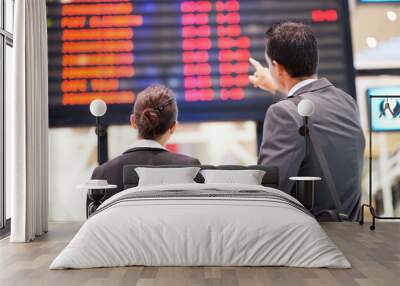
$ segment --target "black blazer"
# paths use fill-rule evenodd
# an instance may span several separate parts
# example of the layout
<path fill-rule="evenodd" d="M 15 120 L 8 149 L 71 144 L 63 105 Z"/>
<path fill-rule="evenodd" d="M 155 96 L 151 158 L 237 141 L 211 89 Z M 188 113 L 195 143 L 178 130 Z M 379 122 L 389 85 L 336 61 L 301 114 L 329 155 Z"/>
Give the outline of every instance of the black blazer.
<path fill-rule="evenodd" d="M 200 165 L 199 160 L 185 155 L 173 153 L 161 148 L 137 147 L 138 148 L 133 148 L 126 151 L 121 155 L 99 166 L 94 170 L 91 179 L 100 179 L 107 180 L 109 184 L 114 184 L 118 186 L 117 189 L 106 192 L 110 195 L 117 193 L 123 190 L 123 166 L 128 165 Z"/>

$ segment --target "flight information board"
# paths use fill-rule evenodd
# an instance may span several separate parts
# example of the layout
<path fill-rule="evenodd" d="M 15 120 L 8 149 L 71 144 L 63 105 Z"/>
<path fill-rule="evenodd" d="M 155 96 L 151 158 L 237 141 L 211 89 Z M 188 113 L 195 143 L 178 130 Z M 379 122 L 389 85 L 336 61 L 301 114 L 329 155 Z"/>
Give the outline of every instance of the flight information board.
<path fill-rule="evenodd" d="M 50 126 L 75 126 L 91 124 L 93 120 L 88 111 L 88 106 L 93 99 L 100 98 L 108 102 L 109 110 L 105 118 L 109 124 L 127 124 L 136 94 L 151 84 L 160 82 L 171 88 L 177 95 L 181 121 L 226 120 L 263 120 L 265 112 L 272 100 L 271 95 L 255 88 L 249 83 L 248 76 L 253 70 L 248 61 L 250 56 L 265 64 L 265 31 L 274 23 L 284 20 L 301 21 L 311 25 L 319 41 L 320 53 L 319 75 L 326 77 L 339 87 L 354 95 L 354 78 L 347 5 L 347 1 L 333 0 L 265 0 L 191 1 L 69 0 L 47 0 L 48 24 Z"/>

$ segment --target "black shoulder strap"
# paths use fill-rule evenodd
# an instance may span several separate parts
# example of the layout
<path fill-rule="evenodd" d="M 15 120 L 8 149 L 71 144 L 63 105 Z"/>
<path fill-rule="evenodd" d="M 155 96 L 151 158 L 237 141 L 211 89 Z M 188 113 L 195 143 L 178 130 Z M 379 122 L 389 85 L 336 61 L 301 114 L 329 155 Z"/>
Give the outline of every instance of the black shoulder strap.
<path fill-rule="evenodd" d="M 334 202 L 335 206 L 339 213 L 343 213 L 343 207 L 339 197 L 337 191 L 329 166 L 321 146 L 318 136 L 316 136 L 315 130 L 312 122 L 308 125 L 309 131 L 309 135 L 311 143 L 314 148 L 317 158 L 323 174 L 326 180 L 329 192 Z M 297 106 L 303 98 L 299 96 L 293 97 L 287 99 L 291 101 Z"/>

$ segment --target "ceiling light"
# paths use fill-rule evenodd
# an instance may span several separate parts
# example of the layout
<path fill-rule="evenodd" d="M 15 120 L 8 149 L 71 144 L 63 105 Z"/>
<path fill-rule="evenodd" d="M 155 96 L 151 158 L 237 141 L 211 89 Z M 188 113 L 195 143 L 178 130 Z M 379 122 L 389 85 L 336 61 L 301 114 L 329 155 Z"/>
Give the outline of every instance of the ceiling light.
<path fill-rule="evenodd" d="M 378 43 L 376 38 L 374 37 L 367 37 L 366 42 L 369 48 L 374 48 L 377 46 L 377 42 Z"/>
<path fill-rule="evenodd" d="M 387 11 L 387 17 L 389 21 L 393 21 L 392 22 L 397 20 L 397 13 L 393 11 Z"/>

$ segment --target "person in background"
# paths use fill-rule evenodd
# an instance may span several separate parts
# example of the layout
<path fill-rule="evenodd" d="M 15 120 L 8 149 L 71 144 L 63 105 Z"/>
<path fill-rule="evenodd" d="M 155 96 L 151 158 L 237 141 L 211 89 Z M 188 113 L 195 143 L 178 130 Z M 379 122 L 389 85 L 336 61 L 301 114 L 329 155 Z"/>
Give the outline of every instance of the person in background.
<path fill-rule="evenodd" d="M 134 142 L 131 147 L 121 155 L 99 166 L 94 170 L 91 178 L 107 180 L 109 184 L 113 184 L 117 185 L 117 189 L 111 193 L 114 194 L 123 190 L 123 165 L 200 165 L 199 160 L 188 156 L 169 152 L 165 147 L 172 134 L 176 131 L 178 110 L 176 99 L 172 91 L 168 88 L 159 84 L 150 86 L 138 94 L 133 108 L 133 112 L 130 118 L 130 123 L 132 127 L 138 131 L 138 140 Z"/>
<path fill-rule="evenodd" d="M 357 220 L 359 215 L 361 192 L 361 175 L 363 167 L 365 141 L 359 118 L 359 112 L 356 102 L 353 97 L 336 87 L 325 78 L 318 78 L 317 74 L 318 60 L 318 48 L 317 41 L 310 27 L 302 23 L 288 22 L 282 22 L 271 27 L 267 32 L 266 58 L 269 68 L 264 67 L 253 59 L 249 60 L 256 70 L 254 75 L 248 76 L 254 86 L 276 94 L 279 100 L 270 106 L 266 113 L 264 124 L 262 143 L 260 149 L 258 163 L 267 166 L 278 166 L 280 170 L 280 189 L 292 195 L 294 183 L 288 179 L 292 176 L 318 176 L 323 178 L 322 183 L 318 184 L 313 212 L 316 216 L 324 210 L 335 208 L 334 202 L 330 194 L 316 156 L 314 149 L 306 157 L 304 137 L 299 135 L 299 129 L 303 124 L 303 118 L 298 114 L 296 105 L 290 98 L 298 97 L 311 100 L 315 106 L 315 113 L 310 119 L 321 144 L 322 149 L 327 161 L 344 211 L 351 220 Z"/>

